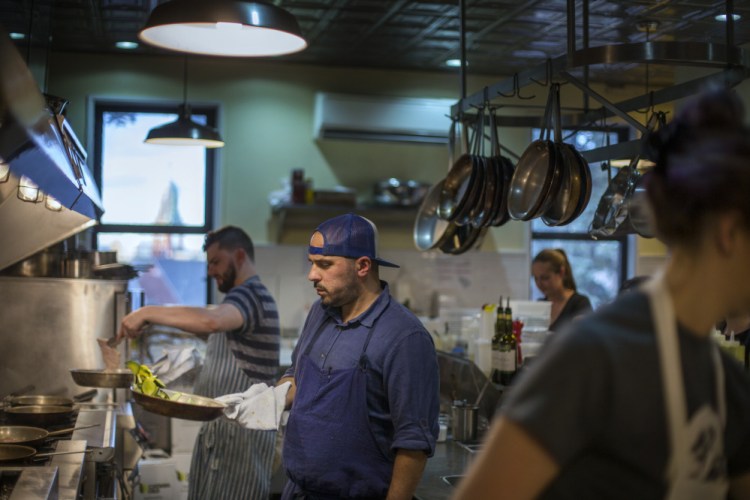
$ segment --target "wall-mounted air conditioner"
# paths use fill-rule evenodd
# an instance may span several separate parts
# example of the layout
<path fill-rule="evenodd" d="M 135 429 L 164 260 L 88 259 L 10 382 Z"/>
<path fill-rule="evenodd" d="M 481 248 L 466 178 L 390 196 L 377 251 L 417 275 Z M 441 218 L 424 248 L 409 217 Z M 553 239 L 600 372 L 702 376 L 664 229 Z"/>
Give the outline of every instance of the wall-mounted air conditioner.
<path fill-rule="evenodd" d="M 319 139 L 344 139 L 368 141 L 401 141 L 434 144 L 446 144 L 451 123 L 449 110 L 456 101 L 450 99 L 404 98 L 318 93 L 315 100 L 314 125 L 314 138 Z"/>

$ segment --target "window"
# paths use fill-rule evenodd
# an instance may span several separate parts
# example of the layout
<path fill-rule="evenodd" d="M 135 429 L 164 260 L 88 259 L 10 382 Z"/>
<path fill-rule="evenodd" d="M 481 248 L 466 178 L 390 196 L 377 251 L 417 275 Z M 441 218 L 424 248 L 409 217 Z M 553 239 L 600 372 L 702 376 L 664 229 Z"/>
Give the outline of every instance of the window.
<path fill-rule="evenodd" d="M 213 217 L 214 152 L 201 147 L 152 145 L 143 143 L 149 129 L 176 119 L 175 106 L 126 102 L 96 101 L 95 106 L 94 175 L 100 188 L 105 211 L 94 231 L 96 248 L 118 251 L 118 262 L 131 264 L 141 271 L 139 277 L 130 282 L 131 288 L 144 290 L 146 304 L 206 305 L 210 290 L 206 274 L 205 256 L 202 247 L 204 234 L 212 227 Z M 215 127 L 216 108 L 193 107 L 193 120 Z"/>
<path fill-rule="evenodd" d="M 570 224 L 563 226 L 547 226 L 539 217 L 532 221 L 531 257 L 546 248 L 562 248 L 568 256 L 579 292 L 588 296 L 595 308 L 614 299 L 627 272 L 628 245 L 627 235 L 593 240 L 589 234 L 589 229 L 601 197 L 608 187 L 609 181 L 607 169 L 602 167 L 602 163 L 590 164 L 592 176 L 592 192 L 590 200 L 584 212 Z M 626 131 L 610 132 L 583 130 L 571 133 L 564 141 L 574 145 L 580 152 L 605 146 L 609 135 L 609 143 L 613 144 L 624 138 Z M 531 279 L 532 300 L 542 297 Z M 535 129 L 533 137 L 538 137 L 539 131 Z"/>

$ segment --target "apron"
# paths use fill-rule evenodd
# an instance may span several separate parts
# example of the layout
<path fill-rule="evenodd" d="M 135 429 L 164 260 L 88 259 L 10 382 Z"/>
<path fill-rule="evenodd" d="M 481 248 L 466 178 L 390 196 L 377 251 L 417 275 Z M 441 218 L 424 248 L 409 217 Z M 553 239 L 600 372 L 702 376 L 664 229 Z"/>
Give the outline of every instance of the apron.
<path fill-rule="evenodd" d="M 667 469 L 668 492 L 665 498 L 669 500 L 693 500 L 726 499 L 729 485 L 725 470 L 723 439 L 726 419 L 726 407 L 723 366 L 720 358 L 718 346 L 712 345 L 712 358 L 714 366 L 719 413 L 707 404 L 702 407 L 688 420 L 688 415 L 676 323 L 672 301 L 666 286 L 665 276 L 661 274 L 644 287 L 649 299 L 654 320 L 665 401 L 671 451 Z"/>
<path fill-rule="evenodd" d="M 300 358 L 296 375 L 297 389 L 287 427 L 283 455 L 284 465 L 293 485 L 293 498 L 385 498 L 390 484 L 393 462 L 378 446 L 370 427 L 367 403 L 367 379 L 368 359 L 365 353 L 374 329 L 368 332 L 357 366 L 349 369 L 331 370 L 318 368 L 309 354 L 323 328 L 321 324 Z M 285 489 L 285 498 L 292 491 Z"/>

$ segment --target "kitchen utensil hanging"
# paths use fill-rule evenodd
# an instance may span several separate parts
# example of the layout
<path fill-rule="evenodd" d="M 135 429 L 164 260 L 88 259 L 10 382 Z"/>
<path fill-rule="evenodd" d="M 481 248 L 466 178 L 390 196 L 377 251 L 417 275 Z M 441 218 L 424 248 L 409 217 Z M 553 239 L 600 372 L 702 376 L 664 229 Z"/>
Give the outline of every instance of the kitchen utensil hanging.
<path fill-rule="evenodd" d="M 416 248 L 421 251 L 425 251 L 437 248 L 453 235 L 457 228 L 455 224 L 443 218 L 439 214 L 441 196 L 445 179 L 442 179 L 430 187 L 421 204 L 414 222 L 413 236 Z M 456 162 L 454 156 L 457 151 L 462 151 L 461 157 L 468 153 L 468 132 L 465 124 L 454 118 L 449 129 L 448 153 L 449 172 Z M 456 141 L 461 141 L 457 148 Z M 460 126 L 460 130 L 456 130 Z"/>
<path fill-rule="evenodd" d="M 639 154 L 632 158 L 628 165 L 620 170 L 610 182 L 608 187 L 600 200 L 588 233 L 595 239 L 599 237 L 613 236 L 619 234 L 629 234 L 638 233 L 645 237 L 653 237 L 654 233 L 649 206 L 645 196 L 645 184 L 637 168 L 641 155 Z M 648 135 L 666 124 L 666 115 L 662 112 L 654 112 L 646 124 L 647 132 L 642 135 L 641 142 L 647 141 Z M 636 186 L 640 182 L 641 186 L 640 192 L 633 205 L 636 209 L 637 224 L 640 230 L 636 230 L 629 219 L 629 208 Z"/>
<path fill-rule="evenodd" d="M 526 221 L 543 214 L 549 206 L 552 193 L 556 193 L 559 188 L 561 156 L 555 144 L 550 138 L 550 119 L 555 96 L 555 83 L 550 88 L 539 138 L 531 143 L 526 149 L 519 160 L 512 177 L 508 205 L 508 210 L 511 218 Z"/>
<path fill-rule="evenodd" d="M 552 109 L 554 128 L 554 142 L 561 159 L 560 166 L 560 185 L 556 193 L 550 193 L 551 198 L 549 207 L 542 216 L 543 222 L 549 226 L 560 226 L 568 224 L 580 215 L 588 203 L 591 191 L 591 174 L 587 163 L 573 145 L 563 142 L 562 138 L 560 84 L 553 84 L 555 96 Z"/>

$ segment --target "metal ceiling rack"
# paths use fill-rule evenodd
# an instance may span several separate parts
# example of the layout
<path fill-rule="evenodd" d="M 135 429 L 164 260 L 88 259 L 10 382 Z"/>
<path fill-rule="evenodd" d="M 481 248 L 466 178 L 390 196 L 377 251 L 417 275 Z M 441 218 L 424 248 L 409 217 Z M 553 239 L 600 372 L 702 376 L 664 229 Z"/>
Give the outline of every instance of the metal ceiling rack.
<path fill-rule="evenodd" d="M 465 58 L 462 52 L 462 97 L 451 109 L 451 116 L 462 116 L 485 104 L 487 95 L 501 97 L 518 94 L 520 88 L 529 85 L 564 80 L 581 90 L 584 97 L 584 110 L 577 113 L 570 113 L 563 117 L 562 123 L 564 127 L 585 127 L 599 120 L 617 116 L 641 133 L 646 132 L 646 127 L 627 113 L 673 101 L 695 94 L 708 85 L 719 84 L 731 87 L 735 86 L 750 76 L 750 53 L 734 45 L 733 0 L 726 0 L 726 44 L 670 42 L 663 41 L 607 45 L 588 48 L 588 0 L 583 1 L 583 49 L 577 50 L 575 46 L 575 0 L 568 0 L 568 53 L 484 88 L 468 96 L 465 95 Z M 694 66 L 720 69 L 715 73 L 648 93 L 616 103 L 612 102 L 592 89 L 588 82 L 588 67 L 596 65 L 632 64 L 646 64 L 650 63 L 680 66 Z M 597 162 L 615 158 L 630 157 L 640 152 L 641 140 L 633 140 L 586 151 L 581 153 L 588 162 Z M 497 125 L 507 127 L 541 127 L 541 116 L 497 116 Z M 588 110 L 588 97 L 602 104 L 600 108 Z M 583 80 L 572 75 L 571 71 L 580 67 L 583 72 Z"/>

